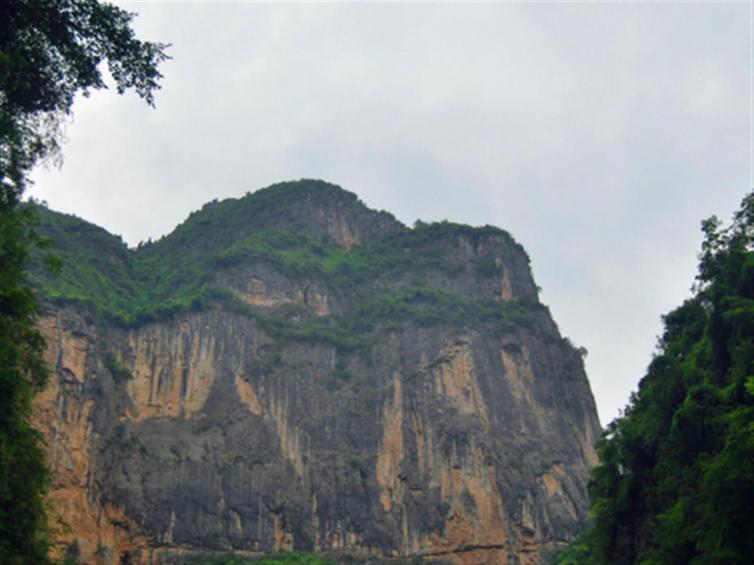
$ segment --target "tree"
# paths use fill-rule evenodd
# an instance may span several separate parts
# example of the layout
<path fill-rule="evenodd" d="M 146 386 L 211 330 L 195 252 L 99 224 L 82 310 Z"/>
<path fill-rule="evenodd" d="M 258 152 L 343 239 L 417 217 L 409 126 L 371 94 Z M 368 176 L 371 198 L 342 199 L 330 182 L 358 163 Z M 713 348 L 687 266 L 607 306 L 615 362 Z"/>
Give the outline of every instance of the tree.
<path fill-rule="evenodd" d="M 131 88 L 151 105 L 161 77 L 158 67 L 166 58 L 165 45 L 137 40 L 130 26 L 134 15 L 114 6 L 91 0 L 4 0 L 0 5 L 0 564 L 46 563 L 50 544 L 43 498 L 49 480 L 41 436 L 30 425 L 33 393 L 45 384 L 46 372 L 42 357 L 45 342 L 35 326 L 37 305 L 25 274 L 30 248 L 40 242 L 33 230 L 32 210 L 20 204 L 31 169 L 42 159 L 59 159 L 64 121 L 70 113 L 76 95 L 106 88 L 101 66 L 105 61 L 120 94 Z"/>
<path fill-rule="evenodd" d="M 664 331 L 655 356 L 623 416 L 610 424 L 598 445 L 599 465 L 594 469 L 590 485 L 592 527 L 557 558 L 557 563 L 672 564 L 748 564 L 754 554 L 754 514 L 750 511 L 754 496 L 754 191 L 746 196 L 730 227 L 721 230 L 721 223 L 714 217 L 702 222 L 704 237 L 694 297 L 664 317 Z"/>
<path fill-rule="evenodd" d="M 129 26 L 134 15 L 112 5 L 99 3 L 95 0 L 4 0 L 0 15 L 0 179 L 5 190 L 17 194 L 23 192 L 26 174 L 40 158 L 57 156 L 60 148 L 62 120 L 70 113 L 75 95 L 80 92 L 87 96 L 91 90 L 106 88 L 100 65 L 105 61 L 120 94 L 131 87 L 152 106 L 154 91 L 159 88 L 159 64 L 167 58 L 165 52 L 166 45 L 139 41 Z"/>

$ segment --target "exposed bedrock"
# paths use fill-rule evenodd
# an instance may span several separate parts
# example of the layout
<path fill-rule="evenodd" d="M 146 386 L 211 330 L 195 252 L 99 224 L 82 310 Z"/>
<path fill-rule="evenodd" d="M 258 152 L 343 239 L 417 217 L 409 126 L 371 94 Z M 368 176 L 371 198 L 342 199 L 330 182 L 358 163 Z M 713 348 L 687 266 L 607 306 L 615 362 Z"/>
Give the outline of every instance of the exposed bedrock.
<path fill-rule="evenodd" d="M 366 277 L 347 289 L 338 279 L 315 273 L 295 275 L 268 258 L 235 262 L 212 273 L 212 284 L 229 290 L 239 307 L 211 303 L 138 324 L 114 324 L 81 305 L 50 302 L 40 326 L 48 341 L 47 359 L 53 372 L 49 387 L 37 398 L 36 419 L 47 440 L 54 480 L 51 492 L 60 552 L 74 548 L 83 563 L 154 562 L 205 551 L 233 551 L 250 555 L 288 550 L 340 553 L 369 558 L 412 556 L 461 564 L 503 563 L 536 564 L 552 549 L 574 537 L 584 525 L 588 505 L 586 487 L 600 426 L 580 355 L 561 335 L 546 309 L 540 305 L 525 253 L 506 233 L 465 228 L 436 233 L 437 264 L 417 261 L 415 268 Z M 408 230 L 384 213 L 373 212 L 348 200 L 331 219 L 315 204 L 298 203 L 315 222 L 307 237 L 327 235 L 347 255 L 371 243 L 406 236 L 405 253 L 414 253 Z M 376 296 L 395 296 L 404 307 L 369 307 Z M 516 314 L 502 320 L 486 314 L 495 308 Z M 343 340 L 327 331 L 347 328 Z M 419 289 L 448 293 L 435 296 Z"/>

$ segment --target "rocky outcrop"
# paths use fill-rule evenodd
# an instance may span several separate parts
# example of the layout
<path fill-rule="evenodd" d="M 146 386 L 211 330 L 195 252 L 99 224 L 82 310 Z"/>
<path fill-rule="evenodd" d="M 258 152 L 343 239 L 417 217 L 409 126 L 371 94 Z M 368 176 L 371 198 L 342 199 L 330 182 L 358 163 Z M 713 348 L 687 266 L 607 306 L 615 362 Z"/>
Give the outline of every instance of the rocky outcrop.
<path fill-rule="evenodd" d="M 451 226 L 417 237 L 383 213 L 371 212 L 347 195 L 339 206 L 316 204 L 306 190 L 300 198 L 286 194 L 291 208 L 312 219 L 307 236 L 330 236 L 345 253 L 354 254 L 371 244 L 410 258 L 408 270 L 386 266 L 382 275 L 357 278 L 358 286 L 347 287 L 325 270 L 296 276 L 268 257 L 234 263 L 212 274 L 211 280 L 239 299 L 178 312 L 146 323 L 120 326 L 81 306 L 51 304 L 41 322 L 54 378 L 37 401 L 37 421 L 47 440 L 54 480 L 50 495 L 58 521 L 58 546 L 88 563 L 150 563 L 174 560 L 203 551 L 233 551 L 249 555 L 295 549 L 378 559 L 409 557 L 456 563 L 540 563 L 548 550 L 574 537 L 586 520 L 588 470 L 595 460 L 594 444 L 600 429 L 580 355 L 558 332 L 547 311 L 538 302 L 526 255 L 504 231 Z M 432 240 L 432 261 L 426 246 Z"/>

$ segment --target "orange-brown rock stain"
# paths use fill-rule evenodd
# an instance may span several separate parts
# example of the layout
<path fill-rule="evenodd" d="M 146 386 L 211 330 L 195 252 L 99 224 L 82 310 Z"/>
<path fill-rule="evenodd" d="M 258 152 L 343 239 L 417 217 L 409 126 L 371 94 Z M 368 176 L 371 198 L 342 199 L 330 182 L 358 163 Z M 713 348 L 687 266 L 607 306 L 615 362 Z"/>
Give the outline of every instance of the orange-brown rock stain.
<path fill-rule="evenodd" d="M 259 279 L 249 279 L 246 283 L 244 290 L 234 290 L 235 294 L 242 300 L 250 305 L 268 307 L 278 306 L 289 301 L 285 296 L 272 296 L 268 291 L 264 282 Z"/>
<path fill-rule="evenodd" d="M 380 490 L 380 504 L 385 512 L 390 512 L 394 505 L 402 505 L 402 493 L 400 477 L 401 464 L 404 458 L 403 427 L 403 400 L 400 376 L 396 373 L 393 379 L 393 394 L 392 401 L 385 404 L 383 411 L 384 428 L 382 441 L 378 453 L 376 473 L 376 477 Z"/>
<path fill-rule="evenodd" d="M 557 495 L 564 496 L 564 493 L 561 484 L 562 479 L 565 477 L 565 470 L 563 464 L 554 464 L 550 470 L 541 475 L 541 479 L 546 489 L 547 495 L 550 497 Z"/>
<path fill-rule="evenodd" d="M 279 552 L 284 551 L 292 551 L 293 547 L 293 533 L 287 530 L 283 526 L 283 522 L 281 514 L 274 514 L 274 529 L 275 551 Z"/>
<path fill-rule="evenodd" d="M 559 497 L 563 506 L 572 518 L 575 520 L 577 519 L 577 512 L 570 498 L 565 493 L 562 485 L 567 476 L 565 468 L 563 464 L 558 463 L 554 465 L 539 477 L 545 488 L 548 498 Z"/>
<path fill-rule="evenodd" d="M 411 417 L 411 428 L 413 433 L 416 446 L 417 458 L 417 465 L 420 476 L 424 474 L 427 470 L 428 448 L 427 438 L 422 421 L 418 414 L 414 413 Z"/>
<path fill-rule="evenodd" d="M 327 294 L 321 293 L 308 287 L 305 287 L 296 291 L 296 302 L 305 306 L 314 313 L 319 316 L 323 316 L 330 313 L 330 308 L 328 302 L 328 298 Z"/>
<path fill-rule="evenodd" d="M 305 477 L 305 466 L 304 462 L 306 437 L 301 430 L 290 422 L 290 414 L 288 398 L 284 392 L 270 393 L 265 399 L 261 400 L 250 382 L 240 375 L 236 375 L 234 380 L 237 393 L 242 403 L 254 414 L 263 417 L 273 425 L 278 437 L 281 451 L 291 464 L 300 480 Z"/>
<path fill-rule="evenodd" d="M 280 291 L 276 293 L 271 291 L 263 281 L 258 279 L 249 279 L 241 289 L 232 289 L 233 293 L 240 299 L 250 305 L 271 308 L 289 304 L 298 304 L 306 307 L 318 316 L 329 315 L 330 311 L 328 295 L 306 286 L 296 289 L 292 293 Z"/>
<path fill-rule="evenodd" d="M 141 529 L 126 516 L 121 508 L 101 504 L 92 480 L 91 427 L 90 417 L 93 406 L 92 400 L 82 401 L 81 387 L 86 377 L 87 358 L 94 352 L 88 337 L 74 334 L 60 327 L 55 316 L 41 319 L 39 326 L 47 342 L 46 362 L 53 370 L 46 388 L 35 397 L 33 423 L 45 438 L 52 481 L 48 495 L 51 508 L 49 519 L 55 545 L 52 551 L 53 557 L 61 557 L 72 542 L 77 541 L 83 563 L 104 564 L 118 563 L 122 554 L 127 553 L 139 563 L 146 563 L 148 558 L 148 542 Z"/>
<path fill-rule="evenodd" d="M 287 396 L 271 396 L 268 408 L 268 416 L 274 425 L 279 439 L 281 451 L 292 465 L 298 477 L 303 478 L 305 474 L 304 457 L 304 437 L 300 429 L 292 424 L 289 419 L 290 414 Z"/>
<path fill-rule="evenodd" d="M 503 549 L 509 537 L 502 500 L 496 483 L 494 467 L 485 463 L 484 453 L 473 443 L 467 451 L 465 458 L 456 464 L 446 461 L 437 461 L 441 495 L 451 506 L 442 535 L 431 535 L 424 543 L 428 553 L 434 555 L 444 554 L 455 563 L 508 563 Z M 485 561 L 473 561 L 483 554 L 487 557 Z M 467 550 L 474 547 L 481 548 L 474 552 Z"/>
<path fill-rule="evenodd" d="M 502 259 L 496 259 L 496 263 L 501 272 L 499 283 L 499 297 L 501 301 L 506 302 L 513 300 L 514 296 L 508 270 L 503 264 Z"/>
<path fill-rule="evenodd" d="M 416 448 L 417 466 L 421 474 L 430 473 L 429 488 L 439 488 L 442 499 L 449 504 L 450 509 L 446 517 L 444 531 L 420 536 L 411 536 L 404 544 L 410 554 L 419 554 L 428 559 L 443 559 L 460 565 L 503 564 L 508 563 L 508 551 L 506 545 L 510 536 L 507 524 L 505 511 L 496 480 L 494 467 L 488 463 L 483 450 L 473 442 L 461 454 L 455 449 L 448 457 L 436 448 L 437 442 L 433 436 L 432 428 L 424 424 L 418 414 L 414 413 L 410 419 L 410 427 Z M 488 411 L 476 377 L 473 358 L 468 342 L 461 341 L 442 350 L 439 362 L 432 364 L 431 373 L 435 394 L 446 398 L 459 414 L 477 416 L 483 427 L 489 427 Z"/>
<path fill-rule="evenodd" d="M 396 371 L 380 410 L 382 430 L 375 472 L 380 507 L 400 527 L 401 541 L 394 555 L 414 555 L 461 564 L 507 563 L 513 553 L 521 564 L 539 564 L 542 549 L 535 535 L 534 500 L 522 503 L 520 525 L 509 523 L 494 469 L 482 445 L 471 442 L 446 452 L 439 446 L 445 444 L 436 427 L 418 411 L 406 411 L 408 392 Z M 86 563 L 114 563 L 127 552 L 138 563 L 159 563 L 161 552 L 180 548 L 151 548 L 142 530 L 121 509 L 100 504 L 93 478 L 93 455 L 90 451 L 92 401 L 82 401 L 81 388 L 86 379 L 95 379 L 94 338 L 62 330 L 53 316 L 40 323 L 48 342 L 48 363 L 58 369 L 46 390 L 37 397 L 37 421 L 47 440 L 54 481 L 50 496 L 56 515 L 66 526 L 56 534 L 58 556 L 74 541 L 78 541 Z M 134 376 L 124 384 L 134 406 L 129 416 L 136 420 L 162 417 L 187 418 L 203 409 L 223 354 L 205 319 L 199 317 L 191 321 L 183 321 L 170 328 L 156 324 L 123 333 L 119 349 L 111 352 Z M 290 412 L 294 396 L 288 397 L 285 387 L 258 387 L 243 368 L 243 343 L 238 341 L 233 358 L 222 361 L 231 368 L 236 394 L 248 410 L 275 427 L 281 450 L 305 485 L 308 438 L 295 424 Z M 461 339 L 442 349 L 438 360 L 426 366 L 430 392 L 448 402 L 457 414 L 477 418 L 483 429 L 490 430 L 490 420 L 470 343 Z M 441 530 L 429 534 L 413 531 L 409 513 L 413 501 L 421 501 L 422 489 L 410 489 L 401 476 L 405 458 L 415 456 L 419 473 L 430 489 L 438 489 L 448 508 Z M 535 412 L 542 409 L 530 393 L 534 377 L 527 349 L 507 347 L 503 341 L 500 352 L 503 376 L 513 394 Z M 316 550 L 378 551 L 364 546 L 362 536 L 341 523 L 322 523 L 317 515 L 317 498 L 312 494 L 312 531 Z M 576 509 L 565 494 L 566 468 L 557 463 L 538 476 L 541 492 L 549 498 L 558 498 L 575 519 Z M 274 545 L 278 552 L 294 548 L 293 533 L 286 527 L 284 513 L 274 514 Z M 170 530 L 160 544 L 173 544 Z M 240 515 L 232 527 L 241 533 Z"/>
<path fill-rule="evenodd" d="M 329 231 L 334 241 L 341 247 L 348 251 L 350 251 L 355 244 L 359 243 L 359 239 L 343 216 L 338 215 L 335 219 L 334 223 Z"/>
<path fill-rule="evenodd" d="M 183 323 L 177 332 L 160 325 L 154 325 L 129 332 L 128 339 L 130 363 L 122 357 L 121 363 L 129 367 L 132 377 L 126 386 L 135 409 L 129 416 L 135 420 L 159 417 L 174 417 L 189 416 L 201 410 L 208 396 L 215 377 L 214 365 L 216 342 L 211 334 Z"/>
<path fill-rule="evenodd" d="M 599 458 L 595 447 L 598 439 L 600 430 L 591 425 L 591 423 L 585 418 L 581 425 L 580 429 L 584 432 L 580 435 L 581 445 L 581 451 L 587 464 L 590 469 L 596 466 L 599 462 Z"/>
<path fill-rule="evenodd" d="M 260 402 L 251 384 L 240 375 L 236 375 L 234 380 L 237 392 L 242 403 L 253 413 L 257 415 L 261 415 L 263 410 Z"/>
<path fill-rule="evenodd" d="M 508 387 L 512 394 L 520 403 L 526 407 L 526 414 L 534 416 L 538 430 L 531 430 L 527 424 L 521 421 L 522 428 L 518 433 L 539 433 L 551 427 L 547 411 L 536 399 L 532 393 L 532 386 L 535 379 L 530 359 L 530 354 L 527 348 L 522 346 L 515 352 L 509 350 L 506 343 L 503 343 L 500 351 L 501 361 L 504 371 L 502 378 L 507 382 Z"/>
<path fill-rule="evenodd" d="M 475 375 L 473 357 L 468 342 L 461 342 L 441 350 L 442 361 L 436 364 L 433 371 L 435 379 L 435 389 L 437 393 L 448 398 L 455 409 L 462 415 L 475 415 L 479 417 L 485 429 L 488 429 L 489 421 L 487 410 Z"/>
<path fill-rule="evenodd" d="M 508 383 L 511 391 L 516 398 L 520 400 L 525 400 L 529 405 L 534 403 L 530 390 L 534 378 L 529 358 L 529 353 L 527 349 L 521 347 L 521 353 L 515 355 L 509 352 L 503 347 L 500 352 L 502 364 L 505 372 L 504 377 Z"/>

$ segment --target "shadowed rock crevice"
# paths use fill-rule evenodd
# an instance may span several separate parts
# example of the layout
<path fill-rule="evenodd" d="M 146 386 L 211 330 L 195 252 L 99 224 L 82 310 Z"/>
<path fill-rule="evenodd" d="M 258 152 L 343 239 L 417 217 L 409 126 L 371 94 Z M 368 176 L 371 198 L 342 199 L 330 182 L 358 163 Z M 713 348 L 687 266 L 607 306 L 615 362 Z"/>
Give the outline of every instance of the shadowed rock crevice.
<path fill-rule="evenodd" d="M 414 556 L 457 563 L 539 563 L 547 551 L 575 535 L 586 521 L 586 483 L 600 426 L 579 353 L 559 333 L 546 308 L 540 304 L 525 252 L 505 231 L 444 223 L 405 228 L 387 213 L 371 211 L 352 194 L 317 180 L 277 185 L 238 200 L 210 203 L 161 241 L 130 251 L 116 238 L 77 219 L 42 210 L 42 230 L 51 235 L 67 266 L 59 280 L 35 273 L 49 310 L 39 323 L 48 340 L 48 360 L 56 375 L 37 402 L 37 423 L 47 438 L 54 480 L 51 496 L 56 513 L 67 525 L 57 539 L 62 550 L 75 542 L 83 559 L 114 562 L 127 556 L 137 562 L 208 551 L 235 551 L 250 555 L 285 550 L 336 552 L 373 559 Z"/>

